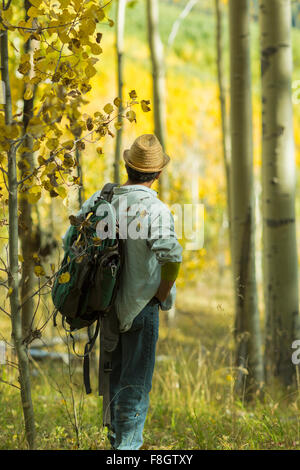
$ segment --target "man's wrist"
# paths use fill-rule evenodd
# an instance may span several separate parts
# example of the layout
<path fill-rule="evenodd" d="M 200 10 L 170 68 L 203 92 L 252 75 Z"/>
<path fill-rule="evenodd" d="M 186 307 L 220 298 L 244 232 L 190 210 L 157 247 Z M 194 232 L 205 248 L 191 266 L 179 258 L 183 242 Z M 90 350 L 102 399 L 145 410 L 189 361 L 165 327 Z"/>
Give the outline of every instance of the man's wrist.
<path fill-rule="evenodd" d="M 153 300 L 156 300 L 159 305 L 160 307 L 162 302 L 157 296 L 156 294 L 153 298 Z"/>

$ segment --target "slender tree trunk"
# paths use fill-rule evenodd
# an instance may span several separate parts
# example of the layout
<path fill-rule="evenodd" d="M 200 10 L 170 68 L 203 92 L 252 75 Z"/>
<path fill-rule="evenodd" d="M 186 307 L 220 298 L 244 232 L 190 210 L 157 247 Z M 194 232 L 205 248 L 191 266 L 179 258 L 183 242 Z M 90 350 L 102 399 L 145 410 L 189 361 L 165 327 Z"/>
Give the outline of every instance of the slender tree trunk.
<path fill-rule="evenodd" d="M 31 395 L 30 378 L 28 358 L 26 348 L 22 339 L 22 326 L 19 296 L 18 261 L 18 191 L 16 161 L 16 147 L 12 144 L 8 152 L 8 178 L 9 200 L 9 278 L 12 336 L 18 360 L 19 378 L 23 411 L 25 423 L 25 430 L 29 448 L 33 450 L 35 443 L 35 431 L 34 416 Z M 5 117 L 6 125 L 11 125 L 12 121 L 12 108 L 10 86 L 8 63 L 8 37 L 7 30 L 1 30 L 1 76 L 5 86 Z"/>
<path fill-rule="evenodd" d="M 239 392 L 245 386 L 247 392 L 260 387 L 263 382 L 263 368 L 261 350 L 261 341 L 255 272 L 255 213 L 253 183 L 252 127 L 251 77 L 250 62 L 250 39 L 249 22 L 250 16 L 248 0 L 230 0 L 229 9 L 230 24 L 231 86 L 231 140 L 232 150 L 231 173 L 231 199 L 232 249 L 233 272 L 235 287 L 236 313 L 235 333 L 237 352 L 236 363 L 238 367 L 247 369 L 248 375 L 243 375 L 242 369 L 237 377 L 236 388 Z"/>
<path fill-rule="evenodd" d="M 31 296 L 34 286 L 34 263 L 33 254 L 35 250 L 35 232 L 32 219 L 32 212 L 31 205 L 25 197 L 21 194 L 19 197 L 20 215 L 19 220 L 19 234 L 21 245 L 21 251 L 23 259 L 22 267 L 21 290 L 22 316 L 22 328 L 23 338 L 27 337 L 30 332 L 34 307 L 34 302 Z M 26 173 L 33 170 L 33 152 L 30 150 L 22 153 L 20 161 L 21 179 L 25 177 Z M 32 98 L 23 102 L 23 133 L 25 134 L 29 120 L 32 116 L 35 91 L 34 87 L 34 93 Z M 29 149 L 32 149 L 32 139 L 29 135 L 25 137 L 24 146 Z M 31 39 L 28 39 L 24 46 L 24 53 L 29 54 L 31 47 Z M 28 18 L 27 12 L 31 5 L 28 0 L 24 0 L 24 3 L 26 22 Z"/>
<path fill-rule="evenodd" d="M 75 153 L 75 154 L 77 165 L 77 176 L 79 179 L 78 199 L 78 205 L 80 209 L 84 201 L 84 192 L 83 179 L 82 170 L 81 157 L 81 153 L 79 149 L 77 147 Z M 75 138 L 77 137 L 75 136 L 74 136 Z"/>
<path fill-rule="evenodd" d="M 76 161 L 76 166 L 78 182 L 78 189 L 76 192 L 77 203 L 79 210 L 84 202 L 84 185 L 83 181 L 82 160 L 82 153 L 76 145 L 75 155 Z M 75 141 L 81 137 L 82 131 L 81 127 L 78 124 L 79 109 L 82 104 L 82 99 L 78 98 L 73 104 L 69 113 L 68 114 L 68 118 L 70 122 L 70 129 L 72 133 Z M 64 87 L 61 87 L 61 94 L 64 95 Z"/>
<path fill-rule="evenodd" d="M 21 290 L 22 316 L 22 329 L 23 339 L 29 335 L 32 325 L 32 318 L 34 307 L 34 302 L 31 296 L 34 288 L 34 263 L 33 254 L 35 250 L 35 242 L 36 238 L 35 233 L 35 228 L 33 224 L 31 206 L 27 200 L 21 195 L 19 203 L 20 210 L 19 225 L 19 231 L 22 257 L 23 257 L 22 267 Z M 32 152 L 24 152 L 21 157 L 20 162 L 25 161 L 29 163 L 32 169 Z M 31 137 L 25 137 L 24 144 L 27 148 L 31 147 Z"/>
<path fill-rule="evenodd" d="M 118 96 L 121 101 L 119 109 L 119 113 L 118 124 L 121 126 L 122 124 L 122 119 L 121 115 L 123 108 L 123 65 L 124 43 L 124 32 L 125 22 L 126 0 L 118 0 L 117 7 L 117 16 L 116 39 L 117 63 L 117 72 L 118 92 Z M 117 130 L 116 139 L 115 155 L 114 170 L 114 182 L 120 184 L 120 163 L 121 155 L 122 135 L 123 129 L 121 127 Z"/>
<path fill-rule="evenodd" d="M 230 162 L 231 158 L 230 137 L 230 130 L 229 121 L 226 108 L 226 88 L 224 75 L 223 42 L 222 8 L 221 5 L 220 0 L 215 0 L 216 20 L 216 41 L 217 65 L 220 106 L 221 113 L 222 135 L 223 152 L 225 172 L 227 193 L 227 218 L 228 222 L 229 246 L 231 242 L 231 237 L 230 233 L 231 229 L 230 214 L 230 209 L 231 205 L 230 200 Z"/>
<path fill-rule="evenodd" d="M 151 56 L 153 83 L 154 120 L 155 134 L 159 140 L 164 150 L 165 150 L 166 138 L 166 116 L 165 103 L 166 99 L 165 94 L 165 71 L 163 45 L 160 38 L 159 29 L 159 4 L 158 0 L 147 0 L 147 11 L 148 33 L 148 37 Z M 159 180 L 159 188 L 160 196 L 163 200 L 166 197 L 168 180 L 166 170 L 164 170 Z"/>
<path fill-rule="evenodd" d="M 293 341 L 299 337 L 298 276 L 295 212 L 295 168 L 291 88 L 292 68 L 291 29 L 291 2 L 287 0 L 260 0 L 260 7 L 262 85 L 263 123 L 262 160 L 263 220 L 264 268 L 264 286 L 266 310 L 266 333 L 265 354 L 267 377 L 277 376 L 286 385 L 292 382 L 295 368 L 291 360 L 291 346 Z"/>

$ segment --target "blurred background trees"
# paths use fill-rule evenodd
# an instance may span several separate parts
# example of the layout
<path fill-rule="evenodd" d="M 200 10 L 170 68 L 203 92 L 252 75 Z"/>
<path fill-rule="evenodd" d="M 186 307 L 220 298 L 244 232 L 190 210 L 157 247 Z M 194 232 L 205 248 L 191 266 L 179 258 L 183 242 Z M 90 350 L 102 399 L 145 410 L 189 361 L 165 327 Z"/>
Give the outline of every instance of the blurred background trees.
<path fill-rule="evenodd" d="M 178 282 L 178 317 L 167 330 L 166 338 L 185 333 L 186 348 L 198 324 L 197 344 L 208 357 L 222 331 L 220 315 L 207 334 L 202 307 L 206 304 L 211 318 L 226 305 L 224 320 L 231 333 L 226 345 L 226 368 L 230 368 L 233 387 L 243 395 L 261 390 L 265 372 L 269 383 L 280 383 L 286 390 L 295 386 L 296 367 L 291 361 L 293 339 L 299 338 L 298 300 L 299 203 L 294 187 L 299 181 L 300 145 L 300 113 L 297 82 L 300 78 L 300 5 L 299 1 L 253 0 L 114 0 L 108 3 L 91 1 L 85 4 L 87 18 L 78 20 L 73 34 L 59 27 L 59 21 L 72 22 L 80 13 L 81 3 L 76 0 L 59 0 L 56 10 L 47 2 L 17 0 L 2 14 L 2 81 L 10 75 L 12 109 L 2 106 L 0 114 L 2 180 L 0 198 L 2 212 L 0 228 L 1 270 L 1 338 L 9 344 L 11 331 L 9 315 L 14 311 L 22 327 L 20 336 L 31 340 L 20 344 L 24 354 L 32 339 L 32 331 L 48 337 L 54 334 L 50 326 L 52 307 L 49 292 L 52 277 L 62 255 L 61 238 L 69 223 L 68 216 L 75 213 L 84 200 L 110 180 L 123 182 L 125 175 L 121 154 L 140 133 L 155 132 L 172 161 L 158 191 L 167 204 L 203 203 L 205 209 L 204 246 L 196 251 L 185 250 L 182 268 Z M 15 162 L 19 186 L 9 193 L 6 186 L 8 174 L 7 164 L 12 141 L 23 142 L 17 149 Z M 53 32 L 40 30 L 37 23 L 52 21 Z M 197 313 L 191 328 L 185 314 L 195 307 Z M 32 295 L 43 285 L 48 286 L 42 295 Z M 13 255 L 8 262 L 8 235 Z M 7 283 L 9 273 L 14 276 L 15 285 Z M 183 248 L 190 241 L 183 232 Z M 12 119 L 13 129 L 6 129 Z M 5 48 L 7 34 L 8 58 Z"/>

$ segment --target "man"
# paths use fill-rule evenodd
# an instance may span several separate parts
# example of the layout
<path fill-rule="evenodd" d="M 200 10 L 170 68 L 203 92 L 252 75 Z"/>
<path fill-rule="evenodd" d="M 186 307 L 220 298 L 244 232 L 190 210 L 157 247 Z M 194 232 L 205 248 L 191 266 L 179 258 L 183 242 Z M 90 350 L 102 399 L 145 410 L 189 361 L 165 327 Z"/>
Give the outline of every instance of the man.
<path fill-rule="evenodd" d="M 125 260 L 115 305 L 121 332 L 118 344 L 112 356 L 112 370 L 110 382 L 111 412 L 111 429 L 109 436 L 113 448 L 123 450 L 138 450 L 143 442 L 142 436 L 144 424 L 148 408 L 155 360 L 155 350 L 158 337 L 159 315 L 159 307 L 163 310 L 169 310 L 174 302 L 175 292 L 175 283 L 181 261 L 182 249 L 176 238 L 173 218 L 167 206 L 158 199 L 156 193 L 151 187 L 169 162 L 169 157 L 165 155 L 157 138 L 149 133 L 137 138 L 130 149 L 123 152 L 128 179 L 124 185 L 114 188 L 113 203 L 121 224 L 123 215 L 127 212 L 127 238 L 125 242 Z M 131 234 L 129 228 L 140 226 L 141 237 L 137 237 L 133 229 Z"/>
<path fill-rule="evenodd" d="M 143 429 L 149 404 L 149 393 L 151 389 L 155 358 L 156 343 L 158 338 L 159 316 L 159 307 L 163 310 L 169 310 L 174 302 L 175 294 L 175 281 L 180 267 L 182 250 L 175 233 L 173 217 L 167 206 L 157 198 L 157 194 L 151 187 L 169 162 L 169 157 L 165 155 L 157 138 L 151 134 L 146 134 L 137 138 L 129 150 L 125 150 L 124 157 L 128 178 L 125 184 L 114 188 L 114 194 L 111 202 L 116 211 L 120 226 L 120 237 L 124 239 L 124 262 L 115 302 L 115 310 L 118 318 L 120 334 L 117 345 L 112 354 L 112 371 L 110 375 L 110 403 L 111 425 L 109 431 L 109 438 L 113 449 L 124 450 L 138 450 L 143 442 Z M 100 192 L 100 190 L 84 203 L 83 210 L 93 205 Z"/>

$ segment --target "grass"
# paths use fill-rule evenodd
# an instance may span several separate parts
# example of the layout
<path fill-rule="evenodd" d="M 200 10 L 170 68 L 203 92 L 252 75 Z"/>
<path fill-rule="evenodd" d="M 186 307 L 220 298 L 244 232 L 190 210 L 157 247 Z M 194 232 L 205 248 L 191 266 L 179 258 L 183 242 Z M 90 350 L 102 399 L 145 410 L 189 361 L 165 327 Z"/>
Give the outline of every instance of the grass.
<path fill-rule="evenodd" d="M 238 399 L 233 395 L 234 371 L 232 364 L 232 346 L 231 339 L 232 311 L 227 280 L 220 287 L 214 278 L 206 274 L 205 284 L 200 283 L 192 289 L 179 291 L 177 315 L 171 326 L 167 319 L 166 314 L 162 313 L 159 345 L 149 411 L 145 428 L 143 448 L 148 449 L 300 449 L 300 434 L 299 395 L 297 390 L 267 389 L 263 402 L 257 401 L 247 405 L 242 399 Z M 83 393 L 81 363 L 75 359 L 70 369 L 60 362 L 39 362 L 32 365 L 32 389 L 37 429 L 37 444 L 39 449 L 109 449 L 105 431 L 101 426 L 101 401 L 95 394 L 87 396 Z M 25 449 L 26 445 L 18 390 L 0 383 L 0 407 L 1 449 Z M 17 384 L 15 371 L 2 365 L 2 378 Z M 93 376 L 96 391 L 96 371 Z"/>

